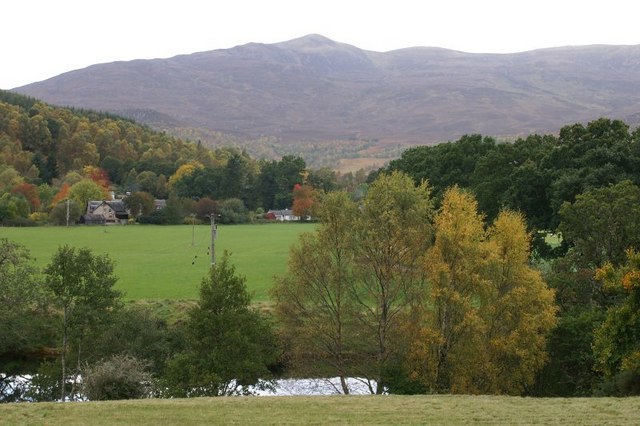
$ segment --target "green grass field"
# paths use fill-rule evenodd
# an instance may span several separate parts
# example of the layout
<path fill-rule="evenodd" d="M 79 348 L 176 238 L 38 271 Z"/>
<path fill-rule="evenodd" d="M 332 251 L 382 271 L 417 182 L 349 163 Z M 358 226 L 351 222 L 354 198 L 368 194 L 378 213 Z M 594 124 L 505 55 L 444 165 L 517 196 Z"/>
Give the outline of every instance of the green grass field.
<path fill-rule="evenodd" d="M 526 424 L 555 425 L 624 425 L 639 424 L 640 398 L 546 398 L 542 399 L 496 396 L 348 396 L 310 397 L 240 397 L 72 403 L 0 404 L 0 423 L 13 425 L 32 424 L 60 425 L 169 424 L 191 425 L 210 424 L 272 425 L 277 424 L 383 424 L 387 425 L 408 424 L 450 425 L 467 424 L 508 425 Z"/>
<path fill-rule="evenodd" d="M 192 227 L 188 225 L 174 226 L 132 225 L 128 226 L 82 226 L 68 227 L 0 228 L 0 238 L 4 237 L 22 244 L 29 248 L 39 268 L 47 265 L 58 246 L 66 244 L 76 247 L 88 247 L 98 254 L 107 253 L 115 262 L 115 273 L 120 279 L 115 287 L 125 292 L 125 300 L 158 299 L 181 300 L 198 298 L 199 284 L 210 268 L 211 259 L 207 252 L 210 245 L 210 225 L 195 225 L 192 244 Z M 285 274 L 289 249 L 301 232 L 314 230 L 314 224 L 264 224 L 252 225 L 219 226 L 216 244 L 216 258 L 220 258 L 224 250 L 231 252 L 231 261 L 236 267 L 237 272 L 247 278 L 247 287 L 252 294 L 254 302 L 268 301 L 268 292 L 273 284 L 273 276 Z"/>

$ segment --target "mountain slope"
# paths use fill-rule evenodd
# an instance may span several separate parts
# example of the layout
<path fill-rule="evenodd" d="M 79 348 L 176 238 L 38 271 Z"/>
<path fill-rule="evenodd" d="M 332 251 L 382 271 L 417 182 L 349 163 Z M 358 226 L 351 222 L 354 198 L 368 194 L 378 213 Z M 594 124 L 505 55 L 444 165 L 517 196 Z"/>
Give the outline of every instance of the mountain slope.
<path fill-rule="evenodd" d="M 374 139 L 381 143 L 405 145 L 455 139 L 466 133 L 481 133 L 496 136 L 525 135 L 534 132 L 554 132 L 567 123 L 590 120 L 602 116 L 626 119 L 640 113 L 636 98 L 640 91 L 640 46 L 596 46 L 556 48 L 513 54 L 471 54 L 435 48 L 410 48 L 383 53 L 366 51 L 316 35 L 276 44 L 252 43 L 232 48 L 178 56 L 169 59 L 139 60 L 95 65 L 13 90 L 57 104 L 117 112 L 140 117 L 150 125 L 167 129 L 182 127 L 206 129 L 245 137 L 274 136 L 285 142 Z"/>

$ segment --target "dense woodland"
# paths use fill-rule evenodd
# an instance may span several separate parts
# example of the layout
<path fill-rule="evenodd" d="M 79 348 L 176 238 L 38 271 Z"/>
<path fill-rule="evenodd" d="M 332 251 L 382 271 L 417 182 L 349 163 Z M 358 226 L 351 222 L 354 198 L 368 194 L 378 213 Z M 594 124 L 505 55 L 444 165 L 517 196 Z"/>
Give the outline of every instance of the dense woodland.
<path fill-rule="evenodd" d="M 385 168 L 371 175 L 339 176 L 327 169 L 310 171 L 299 156 L 259 162 L 234 149 L 209 150 L 196 143 L 176 139 L 118 117 L 51 106 L 7 92 L 0 92 L 0 218 L 6 226 L 59 222 L 61 201 L 72 199 L 79 215 L 85 200 L 107 196 L 107 190 L 130 194 L 129 203 L 139 223 L 178 223 L 191 214 L 219 213 L 230 222 L 248 221 L 267 209 L 291 207 L 320 219 L 315 233 L 305 234 L 291 250 L 288 274 L 275 280 L 273 312 L 266 315 L 252 308 L 242 277 L 237 276 L 227 256 L 202 281 L 200 299 L 181 323 L 169 324 L 152 312 L 123 302 L 114 287 L 113 266 L 107 255 L 62 246 L 44 271 L 36 271 L 25 248 L 0 239 L 0 386 L 7 386 L 7 375 L 38 371 L 27 396 L 20 388 L 3 399 L 60 400 L 79 393 L 92 399 L 162 396 L 227 395 L 248 392 L 246 385 L 270 386 L 269 377 L 294 374 L 364 378 L 373 392 L 412 393 L 477 393 L 551 396 L 627 395 L 640 393 L 640 186 L 640 130 L 633 131 L 622 121 L 603 118 L 589 123 L 568 125 L 556 135 L 532 135 L 511 143 L 497 143 L 493 138 L 470 134 L 455 142 L 410 148 Z M 168 198 L 166 212 L 153 212 L 148 203 L 155 198 Z M 83 377 L 83 389 L 74 387 L 79 374 Z M 350 392 L 345 379 L 341 391 Z"/>
<path fill-rule="evenodd" d="M 60 203 L 67 199 L 74 201 L 74 217 L 79 218 L 86 208 L 86 201 L 108 199 L 110 191 L 120 194 L 136 194 L 129 202 L 134 218 L 145 223 L 179 223 L 194 213 L 203 218 L 212 213 L 220 214 L 223 222 L 245 222 L 251 219 L 249 212 L 293 207 L 293 190 L 296 185 L 307 185 L 324 190 L 334 189 L 339 184 L 350 188 L 365 182 L 364 172 L 339 176 L 329 169 L 308 170 L 304 159 L 294 156 L 285 156 L 278 160 L 254 160 L 245 152 L 230 148 L 223 148 L 213 151 L 197 143 L 175 138 L 125 119 L 104 114 L 49 106 L 33 99 L 7 92 L 0 92 L 0 223 L 27 225 L 37 222 L 60 223 Z M 168 199 L 168 209 L 153 213 L 153 199 Z"/>

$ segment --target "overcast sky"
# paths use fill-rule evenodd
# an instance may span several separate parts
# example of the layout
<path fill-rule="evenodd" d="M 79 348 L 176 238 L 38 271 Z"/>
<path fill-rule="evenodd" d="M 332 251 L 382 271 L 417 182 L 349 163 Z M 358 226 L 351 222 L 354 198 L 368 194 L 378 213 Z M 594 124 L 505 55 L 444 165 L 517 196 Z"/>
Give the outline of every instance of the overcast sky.
<path fill-rule="evenodd" d="M 231 47 L 250 42 L 275 43 L 315 33 L 368 50 L 383 51 L 415 46 L 432 46 L 477 53 L 505 53 L 560 46 L 598 44 L 640 44 L 640 2 L 633 0 L 439 0 L 328 0 L 316 1 L 294 0 L 103 0 L 1 0 L 0 7 L 1 58 L 0 63 L 0 88 L 8 89 L 46 79 L 62 73 L 94 64 L 123 60 L 171 57 L 175 55 Z"/>

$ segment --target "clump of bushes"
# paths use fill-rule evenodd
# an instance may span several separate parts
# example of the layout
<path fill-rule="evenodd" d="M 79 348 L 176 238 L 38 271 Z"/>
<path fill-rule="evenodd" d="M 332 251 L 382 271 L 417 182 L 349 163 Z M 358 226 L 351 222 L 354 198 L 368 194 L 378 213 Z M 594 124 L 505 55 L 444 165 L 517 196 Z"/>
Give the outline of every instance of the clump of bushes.
<path fill-rule="evenodd" d="M 90 400 L 107 400 L 138 399 L 151 396 L 152 387 L 152 375 L 147 371 L 150 366 L 147 362 L 126 354 L 116 354 L 110 358 L 85 367 L 82 375 L 83 379 L 83 393 Z"/>

